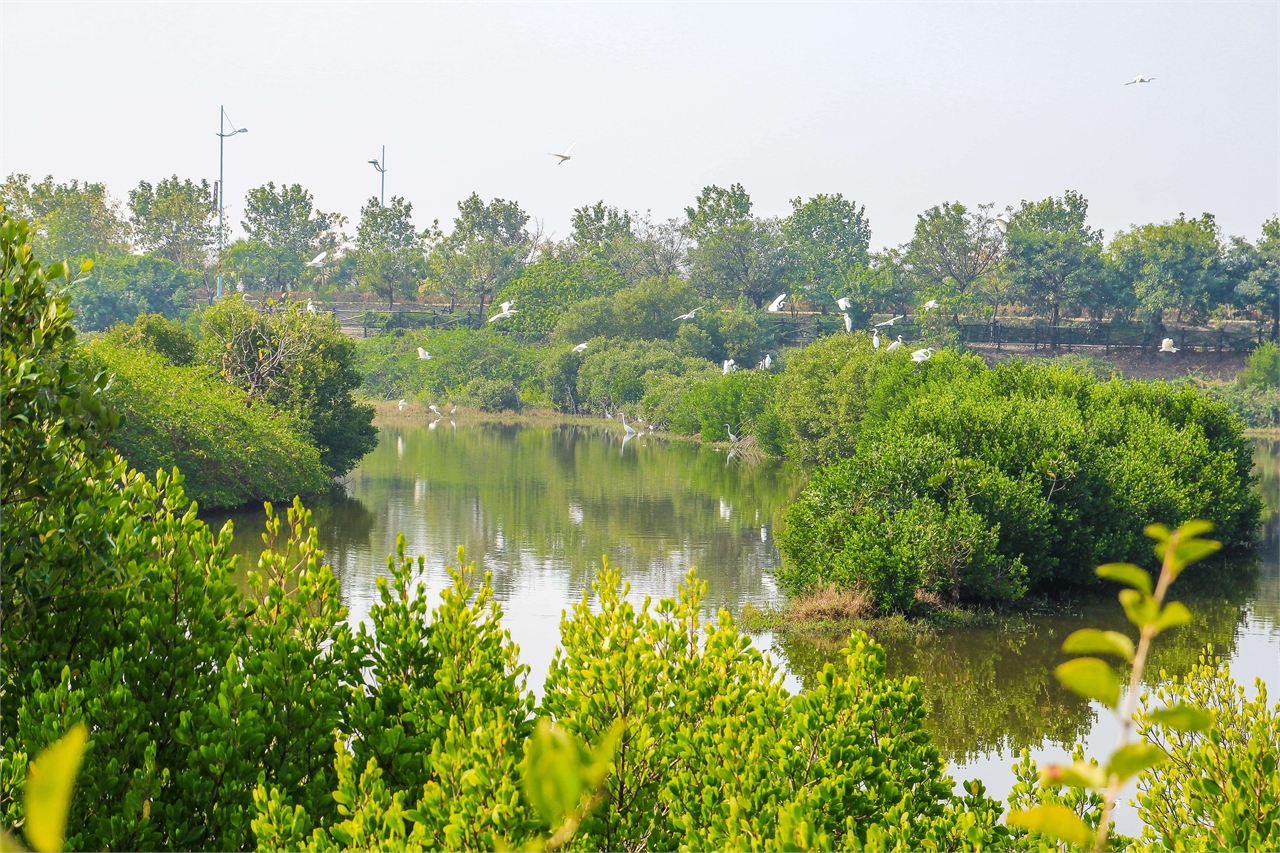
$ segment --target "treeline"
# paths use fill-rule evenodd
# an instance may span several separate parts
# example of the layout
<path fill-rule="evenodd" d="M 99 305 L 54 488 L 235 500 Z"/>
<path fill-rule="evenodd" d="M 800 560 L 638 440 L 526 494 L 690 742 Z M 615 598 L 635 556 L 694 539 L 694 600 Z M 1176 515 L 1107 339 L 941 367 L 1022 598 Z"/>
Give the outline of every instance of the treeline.
<path fill-rule="evenodd" d="M 474 326 L 484 325 L 486 310 L 508 286 L 547 263 L 600 262 L 630 286 L 650 278 L 681 277 L 701 296 L 759 307 L 783 291 L 813 310 L 829 311 L 836 298 L 849 297 L 851 322 L 860 327 L 873 313 L 903 313 L 932 298 L 949 314 L 990 321 L 1011 310 L 1056 324 L 1068 317 L 1138 323 L 1161 335 L 1170 323 L 1242 320 L 1252 324 L 1259 339 L 1280 334 L 1280 219 L 1268 219 L 1256 240 L 1224 236 L 1211 214 L 1134 226 L 1109 239 L 1088 224 L 1088 201 L 1075 191 L 997 211 L 991 204 L 942 203 L 918 215 L 913 238 L 904 246 L 871 252 L 871 224 L 864 207 L 838 194 L 795 198 L 786 217 L 758 217 L 743 186 L 706 187 L 680 217 L 664 221 L 599 203 L 575 209 L 571 235 L 560 241 L 549 239 L 516 201 L 471 196 L 461 202 L 448 234 L 435 222 L 422 229 L 412 222 L 413 205 L 401 197 L 365 203 L 352 238 L 345 217 L 320 211 L 305 187 L 268 184 L 248 192 L 240 221 L 246 236 L 229 243 L 223 256 L 224 281 L 238 292 L 276 294 L 297 289 L 320 295 L 365 294 L 387 300 L 428 299 Z M 8 177 L 0 197 L 9 212 L 33 222 L 37 252 L 46 257 L 97 258 L 99 272 L 74 300 L 83 329 L 103 328 L 145 310 L 173 315 L 198 292 L 206 298 L 216 274 L 216 200 L 209 184 L 174 177 L 130 190 L 126 210 L 98 183 L 39 181 L 17 173 Z"/>

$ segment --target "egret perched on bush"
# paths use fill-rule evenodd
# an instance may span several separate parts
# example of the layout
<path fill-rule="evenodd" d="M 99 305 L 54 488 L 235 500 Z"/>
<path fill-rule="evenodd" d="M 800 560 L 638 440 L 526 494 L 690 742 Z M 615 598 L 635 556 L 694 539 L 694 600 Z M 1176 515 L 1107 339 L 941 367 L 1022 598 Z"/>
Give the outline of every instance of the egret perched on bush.
<path fill-rule="evenodd" d="M 1163 338 L 1159 352 L 1176 353 L 1180 349 L 1174 346 L 1174 342 L 1172 338 Z"/>
<path fill-rule="evenodd" d="M 707 306 L 701 306 L 694 309 L 685 314 L 680 315 L 674 318 L 674 321 L 694 320 L 697 312 L 704 309 Z"/>
<path fill-rule="evenodd" d="M 852 320 L 847 313 L 842 313 L 846 333 L 850 333 L 852 329 Z"/>
<path fill-rule="evenodd" d="M 887 347 L 887 352 L 891 352 L 895 351 L 900 348 L 904 345 L 903 339 L 901 335 L 898 335 L 896 340 Z"/>
<path fill-rule="evenodd" d="M 768 306 L 766 310 L 770 313 L 778 313 L 781 309 L 787 294 L 786 293 L 782 293 L 773 300 Z"/>
<path fill-rule="evenodd" d="M 934 351 L 934 348 L 931 347 L 913 351 L 911 355 L 912 359 L 915 363 L 921 363 L 930 359 Z"/>
<path fill-rule="evenodd" d="M 316 314 L 316 309 L 312 300 L 309 298 L 306 307 L 307 312 L 311 314 Z"/>
<path fill-rule="evenodd" d="M 773 362 L 771 354 L 767 354 L 757 365 L 757 369 L 768 370 L 770 369 Z"/>
<path fill-rule="evenodd" d="M 731 372 L 737 369 L 735 363 L 735 359 L 730 358 L 723 361 L 722 366 L 722 375 L 727 375 Z"/>
<path fill-rule="evenodd" d="M 877 350 L 880 348 L 879 330 L 874 328 L 873 333 L 873 337 L 872 344 L 874 349 Z"/>
<path fill-rule="evenodd" d="M 418 347 L 417 350 L 418 355 L 418 359 L 423 360 L 428 360 L 432 358 L 431 354 L 426 350 L 422 347 Z"/>
<path fill-rule="evenodd" d="M 904 319 L 906 315 L 898 315 L 880 323 L 874 324 L 875 329 L 876 328 L 891 326 L 898 320 Z"/>
<path fill-rule="evenodd" d="M 572 348 L 572 352 L 576 353 L 580 353 L 585 351 L 588 347 L 588 342 L 584 342 L 579 344 Z"/>

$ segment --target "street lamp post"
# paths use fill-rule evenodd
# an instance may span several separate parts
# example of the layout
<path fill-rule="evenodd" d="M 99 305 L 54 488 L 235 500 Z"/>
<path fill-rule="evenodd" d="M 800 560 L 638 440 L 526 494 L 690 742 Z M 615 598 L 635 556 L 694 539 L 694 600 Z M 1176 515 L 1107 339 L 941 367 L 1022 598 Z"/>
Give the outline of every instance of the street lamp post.
<path fill-rule="evenodd" d="M 224 228 L 223 199 L 225 195 L 225 184 L 223 175 L 224 163 L 223 147 L 226 138 L 242 133 L 247 133 L 247 128 L 234 129 L 229 133 L 225 132 L 229 120 L 225 112 L 225 108 L 220 106 L 220 128 L 218 134 L 220 140 L 219 147 L 218 219 L 218 262 L 217 285 L 217 299 L 222 298 L 222 262 L 224 235 Z"/>
<path fill-rule="evenodd" d="M 385 207 L 385 175 L 386 169 L 385 162 L 385 146 L 383 144 L 381 160 L 376 159 L 372 159 L 367 162 L 373 165 L 378 170 L 381 175 L 381 206 Z"/>

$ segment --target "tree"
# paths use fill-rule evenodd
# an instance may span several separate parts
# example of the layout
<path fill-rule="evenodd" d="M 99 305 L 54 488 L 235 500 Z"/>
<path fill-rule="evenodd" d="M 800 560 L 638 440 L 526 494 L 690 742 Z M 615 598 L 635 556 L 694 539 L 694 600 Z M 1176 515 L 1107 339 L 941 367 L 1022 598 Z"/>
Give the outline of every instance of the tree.
<path fill-rule="evenodd" d="M 906 258 L 912 273 L 926 283 L 936 295 L 964 297 L 981 278 L 995 270 L 1002 258 L 1002 238 L 990 213 L 993 205 L 981 205 L 971 211 L 959 202 L 947 202 L 918 216 L 913 238 L 907 249 Z M 999 289 L 987 293 L 993 300 L 993 319 L 999 307 Z"/>
<path fill-rule="evenodd" d="M 371 198 L 361 210 L 361 218 L 357 233 L 357 274 L 362 284 L 377 295 L 385 295 L 390 309 L 394 303 L 394 296 L 397 290 L 402 292 L 416 287 L 421 280 L 425 269 L 425 236 L 416 232 L 412 223 L 412 204 L 397 196 L 393 196 L 389 206 L 383 206 L 376 197 Z"/>
<path fill-rule="evenodd" d="M 337 230 L 345 221 L 340 215 L 324 213 L 314 208 L 312 194 L 298 184 L 283 186 L 277 191 L 273 181 L 252 190 L 247 196 L 243 226 L 248 237 L 249 249 L 259 260 L 264 282 L 270 289 L 284 292 L 289 285 L 296 284 L 306 271 L 306 263 L 320 251 L 334 249 L 340 240 Z"/>
<path fill-rule="evenodd" d="M 1196 319 L 1203 316 L 1224 286 L 1226 280 L 1222 263 L 1223 252 L 1218 228 L 1212 215 L 1204 214 L 1198 219 L 1189 220 L 1182 214 L 1171 222 L 1138 226 L 1116 235 L 1109 246 L 1109 252 L 1117 269 L 1150 319 L 1153 332 L 1161 332 L 1165 312 L 1176 311 L 1176 322 L 1181 322 L 1185 314 Z"/>
<path fill-rule="evenodd" d="M 168 259 L 152 255 L 126 255 L 119 257 L 112 257 L 94 265 L 93 269 L 71 288 L 71 306 L 75 314 L 77 328 L 86 331 L 104 330 L 119 322 L 132 322 L 139 314 L 148 312 L 177 318 L 187 306 L 189 291 L 192 284 L 190 274 Z"/>
<path fill-rule="evenodd" d="M 1068 190 L 1062 198 L 1051 197 L 1038 202 L 1023 201 L 1020 208 L 1011 218 L 1006 235 L 1009 272 L 1027 304 L 1050 315 L 1054 348 L 1061 307 L 1067 303 L 1079 300 L 1087 289 L 1097 284 L 1101 274 L 1101 231 L 1088 228 L 1086 224 L 1088 202 L 1081 194 Z"/>
<path fill-rule="evenodd" d="M 28 221 L 33 250 L 37 256 L 49 262 L 69 260 L 78 266 L 81 261 L 128 253 L 129 227 L 120 212 L 118 203 L 109 196 L 104 184 L 74 180 L 58 185 L 50 175 L 39 183 L 32 183 L 29 174 L 10 174 L 0 191 L 0 202 L 10 216 Z"/>
<path fill-rule="evenodd" d="M 197 183 L 189 179 L 181 180 L 175 175 L 161 181 L 154 187 L 144 180 L 129 195 L 129 205 L 135 237 L 139 247 L 166 259 L 191 272 L 203 272 L 209 264 L 210 255 L 217 242 L 217 198 L 207 179 Z"/>
<path fill-rule="evenodd" d="M 783 233 L 796 259 L 799 286 L 809 298 L 826 306 L 828 299 L 846 294 L 833 293 L 833 289 L 852 269 L 868 266 L 871 229 L 865 214 L 865 208 L 837 193 L 833 195 L 819 194 L 804 202 L 798 197 L 791 200 L 792 214 L 783 221 Z"/>
<path fill-rule="evenodd" d="M 1259 325 L 1258 333 L 1260 337 L 1265 323 L 1271 326 L 1270 336 L 1273 341 L 1280 340 L 1280 218 L 1274 217 L 1263 223 L 1261 238 L 1254 245 L 1239 237 L 1233 238 L 1224 260 L 1229 281 L 1234 284 L 1233 293 L 1236 303 L 1255 317 Z"/>
<path fill-rule="evenodd" d="M 530 218 L 516 202 L 496 198 L 486 205 L 477 193 L 458 203 L 459 215 L 455 218 L 453 233 L 437 242 L 431 253 L 428 276 L 431 286 L 455 299 L 459 296 L 471 298 L 476 306 L 476 326 L 484 325 L 485 308 L 495 294 L 520 275 L 535 244 L 525 226 Z"/>
<path fill-rule="evenodd" d="M 607 207 L 602 200 L 595 204 L 576 208 L 572 220 L 572 241 L 584 251 L 593 252 L 605 249 L 613 242 L 633 238 L 631 213 L 612 206 Z"/>
<path fill-rule="evenodd" d="M 713 234 L 733 227 L 746 225 L 752 221 L 752 201 L 741 184 L 734 183 L 727 189 L 713 185 L 705 187 L 699 195 L 694 206 L 686 208 L 687 230 L 694 239 L 701 242 Z"/>
<path fill-rule="evenodd" d="M 728 190 L 714 186 L 706 187 L 699 196 L 695 207 L 686 208 L 688 232 L 698 243 L 690 253 L 692 280 L 699 291 L 706 297 L 747 298 L 758 308 L 784 286 L 792 267 L 792 255 L 783 234 L 781 221 L 775 219 L 759 220 L 751 216 L 751 200 L 740 184 L 733 184 Z"/>

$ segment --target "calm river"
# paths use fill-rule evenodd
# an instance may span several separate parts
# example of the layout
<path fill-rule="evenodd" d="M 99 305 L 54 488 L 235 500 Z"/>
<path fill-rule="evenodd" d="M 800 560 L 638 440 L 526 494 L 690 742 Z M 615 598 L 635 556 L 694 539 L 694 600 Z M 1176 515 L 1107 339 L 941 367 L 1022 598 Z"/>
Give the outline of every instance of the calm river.
<path fill-rule="evenodd" d="M 671 595 L 691 565 L 708 584 L 708 618 L 714 609 L 773 604 L 782 598 L 770 575 L 779 562 L 773 534 L 779 515 L 806 482 L 803 470 L 786 463 L 742 464 L 711 448 L 641 436 L 623 444 L 619 433 L 582 425 L 528 426 L 441 421 L 433 430 L 419 420 L 383 422 L 380 444 L 347 479 L 346 495 L 314 503 L 315 522 L 354 622 L 363 619 L 376 598 L 375 582 L 402 531 L 411 554 L 426 554 L 428 589 L 448 584 L 446 569 L 460 543 L 492 578 L 505 622 L 531 670 L 530 685 L 539 691 L 558 639 L 560 613 L 580 598 L 603 554 L 621 568 L 635 599 Z M 1084 602 L 1067 615 L 1027 616 L 995 628 L 950 630 L 909 638 L 882 638 L 892 675 L 918 675 L 931 708 L 930 725 L 958 780 L 981 777 L 994 796 L 1005 797 L 1013 781 L 1009 767 L 1026 746 L 1038 757 L 1061 758 L 1081 739 L 1093 754 L 1109 753 L 1117 730 L 1107 713 L 1060 688 L 1049 670 L 1066 657 L 1058 650 L 1065 635 L 1080 627 L 1123 627 L 1118 603 Z M 1264 678 L 1274 699 L 1280 684 L 1280 442 L 1257 440 L 1257 458 L 1268 515 L 1261 565 L 1230 571 L 1201 564 L 1182 577 L 1179 596 L 1190 604 L 1198 620 L 1157 643 L 1153 672 L 1184 669 L 1207 642 L 1228 660 L 1238 681 Z M 784 671 L 794 691 L 826 661 L 837 661 L 840 639 L 824 642 L 763 634 L 754 639 Z M 260 549 L 261 513 L 234 513 L 237 549 L 252 561 Z M 1132 815 L 1121 814 L 1121 830 L 1134 831 Z M 215 525 L 228 516 L 209 514 Z"/>

